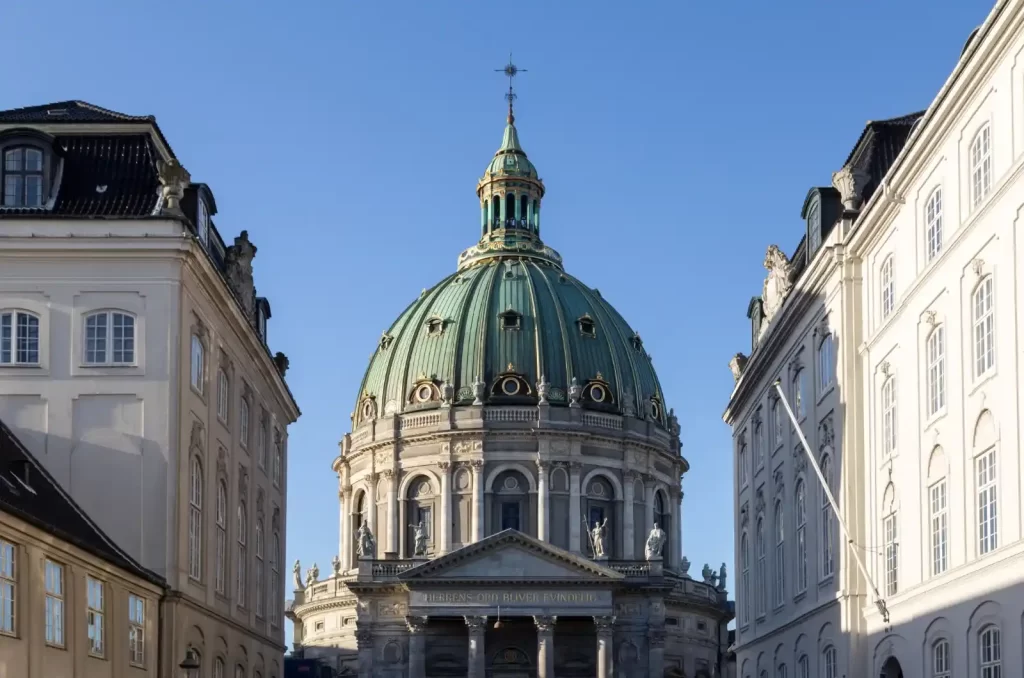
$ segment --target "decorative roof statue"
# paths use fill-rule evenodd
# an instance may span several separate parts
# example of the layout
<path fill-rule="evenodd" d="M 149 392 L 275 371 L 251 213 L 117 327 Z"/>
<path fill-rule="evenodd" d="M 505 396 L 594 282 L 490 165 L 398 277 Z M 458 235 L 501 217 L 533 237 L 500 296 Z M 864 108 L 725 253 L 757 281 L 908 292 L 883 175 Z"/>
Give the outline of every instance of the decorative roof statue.
<path fill-rule="evenodd" d="M 181 213 L 180 202 L 184 195 L 184 191 L 191 181 L 190 173 L 174 158 L 166 162 L 158 161 L 158 178 L 161 185 L 161 192 L 165 209 Z"/>
<path fill-rule="evenodd" d="M 723 591 L 727 590 L 727 576 L 726 563 L 723 562 L 720 569 L 719 576 L 719 580 L 718 584 L 719 590 Z"/>
<path fill-rule="evenodd" d="M 622 405 L 623 415 L 629 417 L 636 417 L 635 401 L 635 397 L 631 389 L 627 388 L 623 392 L 621 400 Z"/>
<path fill-rule="evenodd" d="M 662 552 L 666 539 L 665 532 L 659 527 L 658 523 L 655 523 L 647 539 L 645 546 L 645 557 L 647 561 L 662 559 Z"/>
<path fill-rule="evenodd" d="M 540 380 L 537 384 L 537 391 L 539 399 L 539 404 L 548 404 L 548 397 L 550 385 L 546 379 L 545 375 L 542 374 Z"/>
<path fill-rule="evenodd" d="M 297 559 L 294 564 L 292 569 L 293 575 L 294 586 L 296 590 L 300 590 L 304 588 L 301 577 L 301 571 L 300 560 Z"/>
<path fill-rule="evenodd" d="M 748 362 L 748 357 L 742 353 L 737 353 L 729 362 L 729 367 L 735 382 L 740 380 Z"/>
<path fill-rule="evenodd" d="M 426 555 L 427 547 L 427 536 L 425 526 L 423 521 L 421 521 L 416 525 L 410 525 L 414 530 L 414 556 L 421 557 Z"/>
<path fill-rule="evenodd" d="M 569 393 L 570 407 L 576 408 L 581 407 L 580 402 L 580 398 L 582 393 L 582 389 L 578 383 L 577 378 L 573 376 L 569 389 Z"/>
<path fill-rule="evenodd" d="M 446 379 L 440 388 L 441 394 L 442 407 L 448 408 L 452 405 L 454 397 L 454 386 Z"/>
<path fill-rule="evenodd" d="M 473 384 L 474 396 L 473 405 L 484 405 L 486 393 L 486 384 L 478 375 Z"/>
<path fill-rule="evenodd" d="M 319 575 L 319 568 L 315 562 L 312 567 L 307 571 L 306 576 L 306 580 L 305 587 L 307 588 L 311 586 L 318 581 Z"/>
<path fill-rule="evenodd" d="M 702 567 L 702 574 L 703 582 L 710 585 L 713 574 L 713 571 L 707 563 Z"/>
<path fill-rule="evenodd" d="M 768 247 L 764 261 L 764 267 L 769 271 L 763 286 L 762 299 L 765 317 L 765 322 L 762 326 L 764 329 L 781 307 L 792 288 L 792 266 L 788 258 L 777 245 L 772 244 Z"/>
<path fill-rule="evenodd" d="M 336 577 L 340 576 L 341 566 L 341 561 L 338 555 L 335 555 L 332 560 L 332 564 L 333 572 L 334 576 Z"/>
<path fill-rule="evenodd" d="M 687 578 L 690 578 L 689 571 L 691 564 L 689 560 L 686 556 L 683 556 L 681 561 L 680 568 L 682 575 Z"/>
<path fill-rule="evenodd" d="M 606 558 L 604 543 L 604 538 L 606 533 L 607 517 L 601 523 L 595 522 L 592 528 L 590 528 L 590 532 L 593 554 L 594 559 L 601 559 Z"/>
<path fill-rule="evenodd" d="M 375 556 L 376 550 L 374 537 L 367 524 L 365 518 L 357 530 L 357 543 L 356 547 L 358 559 L 370 559 Z"/>

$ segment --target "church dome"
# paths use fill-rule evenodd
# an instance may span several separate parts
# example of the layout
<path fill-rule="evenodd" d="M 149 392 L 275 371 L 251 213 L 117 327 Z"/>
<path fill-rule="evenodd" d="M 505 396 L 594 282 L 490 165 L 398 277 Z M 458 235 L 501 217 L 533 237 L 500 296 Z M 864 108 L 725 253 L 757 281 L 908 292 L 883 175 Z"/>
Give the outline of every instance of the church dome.
<path fill-rule="evenodd" d="M 353 424 L 380 417 L 442 407 L 474 405 L 529 405 L 574 406 L 649 420 L 668 428 L 668 416 L 659 382 L 640 336 L 598 292 L 564 271 L 561 256 L 540 240 L 540 203 L 546 189 L 521 147 L 511 111 L 502 144 L 476 187 L 481 209 L 481 241 L 460 254 L 457 271 L 420 294 L 383 333 L 361 385 Z"/>

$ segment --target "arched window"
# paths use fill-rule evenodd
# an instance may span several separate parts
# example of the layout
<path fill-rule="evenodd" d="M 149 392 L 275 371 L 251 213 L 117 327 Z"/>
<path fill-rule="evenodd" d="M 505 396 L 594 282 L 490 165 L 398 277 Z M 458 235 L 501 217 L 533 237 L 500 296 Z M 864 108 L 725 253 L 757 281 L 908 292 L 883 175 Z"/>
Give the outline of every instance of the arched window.
<path fill-rule="evenodd" d="M 269 613 L 271 617 L 271 625 L 274 627 L 278 626 L 278 618 L 280 614 L 280 596 L 279 592 L 280 580 L 279 568 L 280 558 L 280 535 L 275 531 L 272 537 L 270 559 L 271 577 L 269 591 L 270 598 L 269 609 Z"/>
<path fill-rule="evenodd" d="M 802 655 L 798 662 L 798 673 L 797 678 L 810 678 L 810 672 L 809 659 L 806 655 Z"/>
<path fill-rule="evenodd" d="M 217 486 L 216 509 L 216 557 L 215 588 L 216 592 L 222 595 L 226 593 L 227 561 L 226 545 L 227 531 L 226 521 L 227 517 L 227 492 L 224 480 L 219 480 Z"/>
<path fill-rule="evenodd" d="M 225 678 L 225 665 L 223 659 L 219 657 L 217 657 L 214 662 L 213 678 Z"/>
<path fill-rule="evenodd" d="M 998 522 L 996 450 L 992 448 L 979 456 L 975 462 L 977 483 L 977 491 L 979 555 L 984 555 L 998 548 Z"/>
<path fill-rule="evenodd" d="M 190 478 L 189 511 L 189 577 L 200 582 L 202 573 L 202 515 L 203 493 L 203 471 L 201 462 L 198 457 L 193 457 L 191 465 Z"/>
<path fill-rule="evenodd" d="M 926 248 L 927 262 L 931 261 L 940 254 L 943 244 L 943 233 L 942 192 L 941 187 L 936 187 L 927 200 L 925 209 L 926 233 Z"/>
<path fill-rule="evenodd" d="M 838 665 L 838 654 L 836 648 L 830 645 L 825 648 L 822 655 L 824 669 L 823 674 L 823 678 L 839 678 Z"/>
<path fill-rule="evenodd" d="M 803 480 L 799 479 L 796 484 L 795 493 L 795 500 L 796 548 L 796 593 L 804 592 L 807 587 L 807 555 L 806 522 L 807 515 L 806 508 L 806 486 Z"/>
<path fill-rule="evenodd" d="M 0 312 L 0 364 L 7 365 L 39 365 L 40 359 L 39 316 L 25 311 L 5 310 Z"/>
<path fill-rule="evenodd" d="M 135 317 L 122 311 L 102 311 L 88 315 L 85 320 L 84 355 L 84 363 L 90 365 L 132 365 L 135 361 Z"/>
<path fill-rule="evenodd" d="M 948 527 L 947 486 L 944 477 L 929 488 L 932 562 L 931 566 L 932 574 L 937 575 L 944 573 L 948 566 L 948 551 L 947 547 Z"/>
<path fill-rule="evenodd" d="M 671 552 L 671 544 L 674 542 L 671 515 L 663 492 L 657 491 L 655 495 L 654 518 L 665 534 L 662 551 L 666 559 Z"/>
<path fill-rule="evenodd" d="M 768 673 L 767 669 L 762 669 L 759 674 L 759 678 L 768 678 Z"/>
<path fill-rule="evenodd" d="M 938 325 L 927 338 L 926 347 L 927 370 L 926 375 L 926 390 L 928 402 L 928 415 L 933 416 L 943 409 L 945 402 L 944 379 L 944 361 L 945 353 L 944 326 Z"/>
<path fill-rule="evenodd" d="M 739 604 L 739 621 L 741 625 L 746 624 L 748 620 L 748 612 L 750 604 L 750 557 L 748 539 L 746 533 L 741 535 L 740 546 L 741 576 L 741 592 Z"/>
<path fill-rule="evenodd" d="M 774 603 L 776 607 L 780 606 L 784 603 L 785 580 L 784 535 L 784 515 L 783 504 L 781 499 L 776 502 L 774 512 L 775 544 L 775 598 Z"/>
<path fill-rule="evenodd" d="M 41 149 L 30 146 L 20 146 L 5 150 L 4 155 L 3 174 L 4 184 L 3 205 L 9 207 L 41 207 L 44 203 L 44 155 Z"/>
<path fill-rule="evenodd" d="M 240 665 L 236 665 L 235 670 L 235 678 L 245 678 L 245 668 Z"/>
<path fill-rule="evenodd" d="M 832 575 L 834 571 L 834 518 L 828 497 L 823 486 L 821 493 L 821 546 L 822 578 Z M 825 454 L 820 465 L 821 471 L 827 485 L 830 489 L 832 485 L 832 466 L 830 457 Z"/>
<path fill-rule="evenodd" d="M 897 444 L 897 415 L 896 392 L 896 382 L 894 376 L 887 379 L 883 384 L 881 391 L 882 421 L 882 449 L 884 457 L 888 457 L 895 453 Z"/>
<path fill-rule="evenodd" d="M 993 369 L 995 364 L 994 345 L 993 277 L 989 275 L 979 284 L 974 293 L 973 300 L 974 376 L 980 378 Z"/>
<path fill-rule="evenodd" d="M 264 562 L 263 545 L 263 522 L 259 518 L 256 523 L 255 534 L 255 595 L 256 599 L 255 606 L 255 611 L 257 616 L 262 617 L 264 613 L 263 566 Z"/>
<path fill-rule="evenodd" d="M 771 430 L 774 446 L 777 447 L 783 443 L 783 429 L 782 406 L 778 398 L 774 398 L 771 402 L 770 414 L 771 414 Z"/>
<path fill-rule="evenodd" d="M 247 399 L 243 396 L 240 403 L 240 414 L 239 437 L 239 441 L 242 448 L 248 448 L 249 440 L 250 405 Z"/>
<path fill-rule="evenodd" d="M 971 208 L 976 210 L 991 191 L 992 176 L 991 143 L 991 133 L 990 128 L 987 123 L 979 131 L 971 143 L 969 151 L 970 173 Z"/>
<path fill-rule="evenodd" d="M 828 333 L 823 336 L 818 348 L 819 394 L 823 394 L 833 384 L 834 370 L 834 341 L 832 333 Z"/>
<path fill-rule="evenodd" d="M 1002 678 L 1001 645 L 1001 633 L 998 627 L 991 625 L 982 629 L 979 635 L 980 678 Z"/>
<path fill-rule="evenodd" d="M 229 418 L 230 400 L 230 394 L 228 377 L 223 369 L 219 369 L 217 377 L 218 386 L 217 393 L 217 416 L 219 420 L 226 424 Z"/>
<path fill-rule="evenodd" d="M 205 357 L 205 348 L 199 336 L 193 334 L 191 338 L 191 385 L 201 396 L 204 391 Z"/>
<path fill-rule="evenodd" d="M 765 539 L 764 516 L 759 516 L 757 521 L 755 537 L 755 543 L 757 555 L 757 580 L 756 613 L 757 617 L 765 616 L 766 610 L 767 593 L 766 558 L 766 544 Z"/>
<path fill-rule="evenodd" d="M 894 262 L 893 256 L 889 255 L 883 262 L 880 271 L 881 315 L 883 320 L 889 317 L 894 309 L 895 299 Z"/>
<path fill-rule="evenodd" d="M 618 550 L 616 542 L 617 526 L 614 509 L 615 503 L 615 494 L 612 486 L 607 479 L 601 476 L 594 476 L 588 482 L 584 489 L 586 494 L 585 501 L 587 524 L 592 528 L 596 525 L 601 524 L 605 525 L 604 538 L 604 552 L 606 556 L 614 557 Z M 666 535 L 671 534 L 672 530 L 669 525 L 661 525 Z M 660 491 L 655 493 L 655 507 L 664 499 L 659 497 Z M 667 542 L 663 547 L 663 554 L 669 554 Z M 660 514 L 664 520 L 664 507 Z M 665 503 L 660 503 L 663 508 Z"/>
<path fill-rule="evenodd" d="M 787 668 L 785 664 L 778 664 L 776 672 L 776 678 L 787 678 Z"/>
<path fill-rule="evenodd" d="M 797 369 L 793 379 L 792 387 L 794 408 L 797 418 L 801 420 L 805 418 L 807 413 L 807 402 L 806 375 L 805 371 L 802 367 Z"/>
<path fill-rule="evenodd" d="M 434 525 L 435 517 L 438 513 L 438 497 L 429 478 L 424 475 L 415 479 L 409 484 L 406 497 L 407 503 L 406 508 L 408 519 L 408 526 L 406 530 L 406 545 L 407 557 L 427 554 L 415 554 L 415 536 L 418 526 L 422 523 L 425 532 L 427 553 L 431 552 L 433 548 Z"/>
<path fill-rule="evenodd" d="M 737 459 L 739 483 L 741 487 L 747 484 L 749 475 L 749 461 L 746 443 L 741 442 L 740 445 Z M 755 444 L 755 451 L 756 449 L 756 442 Z"/>
<path fill-rule="evenodd" d="M 940 639 L 933 644 L 932 649 L 932 678 L 951 678 L 951 655 L 949 642 L 945 639 Z"/>
<path fill-rule="evenodd" d="M 236 568 L 236 604 L 240 607 L 246 607 L 247 589 L 246 575 L 247 571 L 247 550 L 246 545 L 247 515 L 245 503 L 240 501 L 237 511 L 237 555 Z"/>

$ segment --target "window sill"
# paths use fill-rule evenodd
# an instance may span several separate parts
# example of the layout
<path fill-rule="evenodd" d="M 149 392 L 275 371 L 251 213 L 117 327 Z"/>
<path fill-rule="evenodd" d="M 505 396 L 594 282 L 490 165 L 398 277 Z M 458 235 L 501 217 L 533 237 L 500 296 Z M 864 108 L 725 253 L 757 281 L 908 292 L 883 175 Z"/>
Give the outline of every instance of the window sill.
<path fill-rule="evenodd" d="M 106 660 L 105 654 L 99 654 L 92 652 L 88 652 L 87 655 L 88 658 L 104 661 Z"/>
<path fill-rule="evenodd" d="M 806 588 L 794 595 L 793 599 L 794 603 L 798 603 L 806 597 L 807 593 Z"/>
<path fill-rule="evenodd" d="M 832 394 L 835 389 L 835 381 L 833 380 L 830 384 L 825 387 L 817 397 L 816 404 L 820 406 L 824 401 L 826 399 Z"/>
<path fill-rule="evenodd" d="M 52 642 L 46 641 L 44 643 L 45 647 L 63 651 L 66 651 L 67 649 L 66 645 L 57 644 Z"/>
<path fill-rule="evenodd" d="M 198 388 L 190 382 L 190 388 L 193 394 L 194 394 L 198 397 L 205 403 L 205 395 L 203 391 Z"/>
<path fill-rule="evenodd" d="M 819 580 L 818 585 L 819 588 L 823 588 L 832 584 L 834 580 L 834 573 L 832 573 Z"/>
<path fill-rule="evenodd" d="M 972 396 L 985 385 L 996 377 L 997 373 L 996 367 L 992 367 L 982 375 L 976 378 L 973 384 L 968 392 L 968 396 Z"/>
<path fill-rule="evenodd" d="M 928 431 L 931 427 L 935 425 L 944 418 L 947 412 L 946 406 L 945 405 L 933 414 L 927 417 L 922 431 Z"/>
<path fill-rule="evenodd" d="M 21 372 L 31 374 L 34 376 L 48 376 L 49 371 L 41 364 L 22 364 L 0 363 L 0 372 L 5 372 L 16 373 Z"/>
<path fill-rule="evenodd" d="M 767 614 L 765 613 L 760 613 L 755 619 L 755 623 L 760 623 L 764 622 L 767 618 Z"/>

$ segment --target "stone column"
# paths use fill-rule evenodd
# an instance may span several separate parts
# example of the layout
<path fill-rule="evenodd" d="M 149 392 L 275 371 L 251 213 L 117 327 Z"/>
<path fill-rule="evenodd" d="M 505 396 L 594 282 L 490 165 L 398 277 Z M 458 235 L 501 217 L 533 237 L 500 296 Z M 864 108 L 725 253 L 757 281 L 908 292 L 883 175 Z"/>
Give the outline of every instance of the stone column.
<path fill-rule="evenodd" d="M 474 496 L 472 520 L 474 541 L 481 541 L 484 537 L 484 497 L 483 460 L 473 460 L 471 463 L 473 483 L 473 490 Z"/>
<path fill-rule="evenodd" d="M 597 678 L 613 678 L 614 674 L 613 641 L 613 625 L 615 620 L 615 616 L 595 616 L 594 620 L 597 633 Z M 650 672 L 650 676 L 660 676 L 663 674 Z"/>
<path fill-rule="evenodd" d="M 654 519 L 655 484 L 652 478 L 648 477 L 644 479 L 645 495 L 645 533 L 649 534 L 649 532 L 653 529 Z"/>
<path fill-rule="evenodd" d="M 623 499 L 623 527 L 622 531 L 623 545 L 622 556 L 624 560 L 629 560 L 635 558 L 635 533 L 634 502 L 635 498 L 634 485 L 635 473 L 627 471 L 624 475 Z"/>
<path fill-rule="evenodd" d="M 357 628 L 356 634 L 358 657 L 358 678 L 373 678 L 373 632 L 368 626 L 365 628 Z"/>
<path fill-rule="evenodd" d="M 533 616 L 537 629 L 538 645 L 537 678 L 555 678 L 554 667 L 554 629 L 557 617 L 553 616 Z"/>
<path fill-rule="evenodd" d="M 388 531 L 386 543 L 387 544 L 386 553 L 391 553 L 393 557 L 397 556 L 398 550 L 399 523 L 397 493 L 397 487 L 398 479 L 393 470 L 385 470 L 382 474 L 388 483 L 387 498 L 387 529 Z"/>
<path fill-rule="evenodd" d="M 486 660 L 484 643 L 486 616 L 465 616 L 464 620 L 468 627 L 468 678 L 485 678 Z"/>
<path fill-rule="evenodd" d="M 580 476 L 582 464 L 574 461 L 570 463 L 570 476 L 569 480 L 570 498 L 570 551 L 576 553 L 581 553 L 581 521 Z"/>
<path fill-rule="evenodd" d="M 409 631 L 409 670 L 408 674 L 409 678 L 426 678 L 425 662 L 426 656 L 426 643 L 425 628 L 428 621 L 427 617 L 407 616 L 406 620 Z"/>
<path fill-rule="evenodd" d="M 538 518 L 537 531 L 538 539 L 542 541 L 549 541 L 549 499 L 548 476 L 550 466 L 550 462 L 537 460 L 538 474 Z"/>
<path fill-rule="evenodd" d="M 440 476 L 441 510 L 438 550 L 441 554 L 448 553 L 451 549 L 452 498 L 450 485 L 451 471 L 451 463 L 447 461 L 437 461 Z"/>
<path fill-rule="evenodd" d="M 339 512 L 340 516 L 339 531 L 339 557 L 341 564 L 341 570 L 344 572 L 351 569 L 351 555 L 353 543 L 352 522 L 350 515 L 351 488 L 339 492 Z"/>
<path fill-rule="evenodd" d="M 652 676 L 662 676 L 664 673 L 664 655 L 665 631 L 663 626 L 649 627 L 648 634 L 649 657 L 648 664 L 648 674 Z"/>
<path fill-rule="evenodd" d="M 681 491 L 673 489 L 669 492 L 672 500 L 672 526 L 673 534 L 670 542 L 672 546 L 671 551 L 666 557 L 672 567 L 676 567 L 681 561 L 682 548 L 681 527 Z"/>

